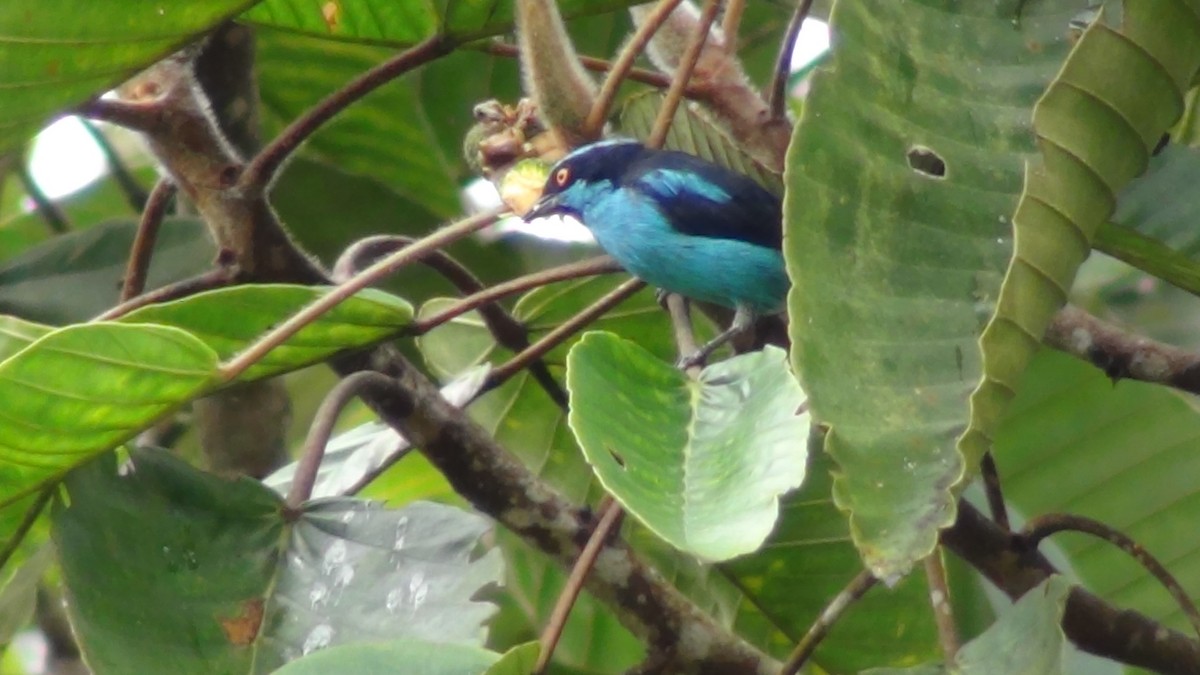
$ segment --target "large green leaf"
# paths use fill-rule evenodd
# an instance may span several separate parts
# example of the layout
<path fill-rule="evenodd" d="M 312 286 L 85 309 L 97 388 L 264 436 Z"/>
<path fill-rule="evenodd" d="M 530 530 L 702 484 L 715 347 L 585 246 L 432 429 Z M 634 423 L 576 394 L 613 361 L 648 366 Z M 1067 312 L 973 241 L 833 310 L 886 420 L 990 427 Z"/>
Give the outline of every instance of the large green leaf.
<path fill-rule="evenodd" d="M 115 220 L 52 239 L 0 265 L 0 313 L 54 325 L 60 325 L 86 321 L 118 303 L 128 257 L 139 224 L 131 220 Z M 168 218 L 163 222 L 156 240 L 146 280 L 146 288 L 151 289 L 194 276 L 211 267 L 215 251 L 203 222 L 189 218 Z"/>
<path fill-rule="evenodd" d="M 1155 385 L 1131 381 L 1111 382 L 1103 373 L 1066 355 L 1044 349 L 1025 374 L 1019 393 L 1001 427 L 995 445 L 1006 498 L 1027 515 L 1067 511 L 1096 519 L 1129 535 L 1168 567 L 1192 598 L 1200 594 L 1200 543 L 1192 534 L 1200 512 L 1200 485 L 1196 480 L 1200 466 L 1194 449 L 1200 440 L 1200 415 L 1192 398 Z M 1135 608 L 1180 630 L 1191 630 L 1178 605 L 1144 569 L 1117 548 L 1096 538 L 1065 534 L 1053 540 L 1067 555 L 1073 568 L 1089 589 L 1119 606 Z"/>
<path fill-rule="evenodd" d="M 120 318 L 122 323 L 148 323 L 179 327 L 200 338 L 225 361 L 279 323 L 326 294 L 329 288 L 276 284 L 244 285 L 207 291 L 169 302 L 146 306 Z M 412 308 L 406 301 L 378 290 L 365 289 L 310 323 L 246 371 L 239 379 L 256 379 L 295 369 L 321 360 L 339 351 L 367 345 L 396 334 L 412 317 Z"/>
<path fill-rule="evenodd" d="M 207 345 L 185 331 L 165 326 L 110 324 L 90 324 L 69 327 L 46 335 L 0 364 L 0 474 L 0 506 L 9 504 L 95 455 L 124 441 L 144 427 L 217 383 L 218 356 Z"/>
<path fill-rule="evenodd" d="M 719 569 L 745 594 L 736 623 L 738 632 L 784 659 L 828 604 L 856 575 L 862 566 L 845 521 L 831 498 L 832 462 L 826 454 L 812 452 L 804 486 L 782 499 L 778 524 L 762 550 L 721 565 Z M 938 654 L 937 634 L 924 575 L 911 575 L 891 587 L 877 586 L 852 607 L 834 626 L 813 657 L 813 663 L 830 672 L 840 673 L 887 665 L 900 666 L 929 660 Z M 965 595 L 965 589 L 952 588 L 954 596 Z"/>
<path fill-rule="evenodd" d="M 1040 161 L 1030 165 L 1024 192 L 1013 219 L 1017 234 L 1015 255 L 999 298 L 996 314 L 981 336 L 985 377 L 971 399 L 971 424 L 960 444 L 970 461 L 976 460 L 988 447 L 1006 405 L 1014 394 L 1020 375 L 1038 348 L 1045 329 L 1063 302 L 1098 228 L 1113 214 L 1117 194 L 1144 169 L 1162 134 L 1182 114 L 1184 97 L 1200 67 L 1200 2 L 1176 0 L 1153 3 L 1126 3 L 1119 31 L 1098 20 L 1087 29 L 1034 111 L 1034 125 L 1039 137 Z"/>
<path fill-rule="evenodd" d="M 567 382 L 572 401 L 569 424 L 600 481 L 628 512 L 675 547 L 714 562 L 756 551 L 776 525 L 780 494 L 799 486 L 805 474 L 808 415 L 796 415 L 805 398 L 783 363 L 785 354 L 776 347 L 709 365 L 696 380 L 637 346 L 610 333 L 596 332 L 585 334 L 568 355 Z"/>
<path fill-rule="evenodd" d="M 298 0 L 267 0 L 241 16 L 243 20 L 321 37 L 327 40 L 406 46 L 439 34 L 456 44 L 510 31 L 514 23 L 512 0 L 485 0 L 481 2 L 432 3 L 422 0 L 403 0 L 395 2 L 380 2 L 376 0 L 341 0 L 320 6 Z M 634 4 L 633 0 L 564 0 L 556 3 L 564 18 L 609 12 Z"/>
<path fill-rule="evenodd" d="M 500 655 L 477 647 L 449 645 L 413 640 L 400 640 L 380 643 L 367 643 L 331 647 L 290 663 L 274 672 L 278 675 L 326 675 L 330 673 L 345 675 L 373 675 L 391 672 L 403 672 L 409 675 L 483 675 L 500 660 Z"/>
<path fill-rule="evenodd" d="M 894 578 L 933 549 L 938 529 L 954 520 L 952 489 L 968 468 L 955 445 L 969 415 L 968 397 L 983 375 L 978 337 L 994 306 L 1013 246 L 1009 220 L 1021 192 L 1024 164 L 1035 149 L 1029 112 L 1068 49 L 1067 28 L 1080 3 L 1066 0 L 1028 3 L 1015 27 L 1012 5 L 988 1 L 889 0 L 875 3 L 838 3 L 831 19 L 837 43 L 828 65 L 817 71 L 789 150 L 785 179 L 785 256 L 793 283 L 789 306 L 792 358 L 818 421 L 831 426 L 825 445 L 840 467 L 833 489 L 838 505 L 850 512 L 851 532 L 868 566 L 880 577 Z"/>
<path fill-rule="evenodd" d="M 231 16 L 254 4 L 255 0 L 199 0 L 165 3 L 155 0 L 123 0 L 118 3 L 80 3 L 73 0 L 7 0 L 0 5 L 0 101 L 0 154 L 15 147 L 32 136 L 51 115 L 107 90 Z"/>
<path fill-rule="evenodd" d="M 121 470 L 111 454 L 70 474 L 65 482 L 70 503 L 56 503 L 54 531 L 75 630 L 90 667 L 98 674 L 158 672 L 168 663 L 174 673 L 269 673 L 286 662 L 328 646 L 403 637 L 479 646 L 491 605 L 470 599 L 479 589 L 500 579 L 500 559 L 495 553 L 472 560 L 472 552 L 489 525 L 483 518 L 447 506 L 415 504 L 400 510 L 384 510 L 376 504 L 354 500 L 321 500 L 308 503 L 298 517 L 285 517 L 279 497 L 262 485 L 245 479 L 230 481 L 200 472 L 162 451 L 136 450 L 131 465 Z"/>

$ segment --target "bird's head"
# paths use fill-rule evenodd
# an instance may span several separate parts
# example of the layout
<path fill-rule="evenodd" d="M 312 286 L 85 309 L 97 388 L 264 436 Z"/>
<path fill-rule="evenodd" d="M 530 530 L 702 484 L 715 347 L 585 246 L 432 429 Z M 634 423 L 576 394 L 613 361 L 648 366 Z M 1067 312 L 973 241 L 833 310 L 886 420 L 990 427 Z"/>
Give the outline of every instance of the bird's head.
<path fill-rule="evenodd" d="M 627 167 L 647 150 L 639 141 L 623 139 L 603 141 L 578 148 L 558 161 L 551 169 L 540 198 L 524 216 L 525 221 L 552 215 L 568 215 L 580 217 L 587 206 L 605 194 L 617 188 Z"/>

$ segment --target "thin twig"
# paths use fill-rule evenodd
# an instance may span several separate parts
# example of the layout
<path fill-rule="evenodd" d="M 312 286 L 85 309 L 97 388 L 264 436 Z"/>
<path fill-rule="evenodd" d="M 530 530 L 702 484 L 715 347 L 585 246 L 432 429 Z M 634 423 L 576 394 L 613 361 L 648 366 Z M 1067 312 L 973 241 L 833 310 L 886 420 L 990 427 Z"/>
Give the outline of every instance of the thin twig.
<path fill-rule="evenodd" d="M 542 675 L 549 664 L 573 606 L 583 588 L 586 577 L 591 570 L 601 549 L 612 533 L 618 530 L 622 519 L 623 511 L 619 503 L 610 497 L 606 496 L 601 518 L 592 532 L 574 565 L 552 611 L 547 624 L 539 640 L 541 648 L 538 659 L 532 671 L 533 675 Z"/>
<path fill-rule="evenodd" d="M 3 570 L 37 520 L 57 488 L 57 483 L 46 487 L 39 492 L 33 502 L 22 517 L 22 519 L 14 530 L 0 551 L 0 570 Z"/>
<path fill-rule="evenodd" d="M 1067 305 L 1056 314 L 1044 338 L 1044 342 L 1049 346 L 1090 362 L 1114 380 L 1125 378 L 1167 385 L 1194 394 L 1200 394 L 1200 354 L 1164 344 L 1124 330 L 1100 319 L 1076 307 Z"/>
<path fill-rule="evenodd" d="M 82 117 L 102 121 L 140 132 L 151 133 L 159 131 L 164 119 L 165 107 L 162 101 L 155 100 L 138 102 L 96 98 L 82 105 L 76 112 Z"/>
<path fill-rule="evenodd" d="M 942 558 L 942 551 L 939 546 L 923 562 L 930 595 L 930 599 L 943 656 L 943 663 L 949 665 L 955 663 L 957 654 L 961 644 L 954 618 L 950 595 L 950 591 Z"/>
<path fill-rule="evenodd" d="M 397 385 L 394 379 L 373 371 L 360 371 L 344 378 L 327 394 L 313 418 L 286 501 L 286 512 L 294 516 L 299 514 L 302 506 L 311 496 L 328 441 L 338 418 L 347 404 L 365 391 L 388 391 Z"/>
<path fill-rule="evenodd" d="M 646 142 L 647 147 L 660 148 L 665 140 L 676 111 L 683 97 L 684 90 L 696 65 L 720 6 L 720 0 L 707 0 L 702 11 L 695 33 L 691 38 L 680 62 L 671 84 L 665 96 L 653 129 Z"/>
<path fill-rule="evenodd" d="M 682 0 L 661 0 L 641 25 L 613 63 L 584 124 L 581 134 L 586 138 L 596 139 L 600 136 L 603 126 L 620 85 L 625 79 L 634 63 L 658 30 Z"/>
<path fill-rule="evenodd" d="M 142 307 L 185 297 L 204 291 L 229 285 L 237 278 L 238 271 L 235 265 L 228 267 L 218 267 L 191 278 L 182 280 L 139 295 L 108 310 L 92 319 L 92 321 L 108 321 L 116 319 Z"/>
<path fill-rule="evenodd" d="M 393 274 L 404 266 L 421 259 L 433 251 L 492 224 L 501 213 L 501 209 L 494 209 L 462 220 L 440 229 L 415 243 L 377 262 L 355 277 L 331 289 L 329 293 L 310 304 L 267 333 L 221 367 L 222 378 L 226 381 L 232 380 L 261 359 L 269 352 L 319 317 L 358 292 Z"/>
<path fill-rule="evenodd" d="M 246 194 L 259 194 L 267 188 L 286 159 L 321 126 L 347 107 L 378 88 L 415 68 L 449 53 L 454 46 L 440 34 L 436 34 L 362 74 L 308 110 L 295 120 L 250 161 L 241 175 L 238 185 Z"/>
<path fill-rule="evenodd" d="M 646 283 L 636 278 L 627 281 L 548 333 L 532 345 L 490 373 L 481 391 L 486 392 L 495 389 L 532 362 L 559 345 L 572 335 L 644 287 Z"/>
<path fill-rule="evenodd" d="M 801 0 L 790 20 L 776 61 L 772 85 L 768 99 L 768 105 L 772 120 L 786 120 L 787 104 L 787 85 L 790 78 L 792 57 L 800 30 L 812 7 L 813 0 Z"/>
<path fill-rule="evenodd" d="M 616 271 L 620 268 L 606 256 L 555 268 L 516 279 L 488 288 L 463 265 L 443 251 L 435 251 L 422 261 L 451 282 L 466 297 L 454 307 L 465 307 L 464 311 L 477 310 L 498 344 L 516 353 L 529 347 L 527 328 L 495 300 L 502 296 L 543 285 L 551 281 L 576 278 L 606 271 Z M 410 245 L 416 241 L 410 237 L 383 235 L 359 241 L 342 254 L 334 268 L 333 279 L 340 283 L 357 273 L 358 261 L 364 258 L 376 258 L 388 254 L 402 246 Z M 560 407 L 566 407 L 568 396 L 542 360 L 531 362 L 529 369 L 534 378 Z M 432 318 L 419 321 L 407 330 L 407 334 L 420 335 L 462 313 L 458 312 L 451 316 L 444 316 L 444 312 Z M 609 269 L 593 272 L 584 268 L 588 263 L 609 261 Z"/>
<path fill-rule="evenodd" d="M 463 314 L 473 310 L 479 310 L 504 297 L 552 283 L 621 271 L 621 267 L 609 256 L 604 255 L 573 263 L 566 264 L 515 278 L 487 288 L 463 298 L 451 306 L 428 318 L 414 322 L 406 334 L 421 335 Z"/>
<path fill-rule="evenodd" d="M 1007 531 L 1012 531 L 1006 505 L 1001 487 L 1001 483 L 997 465 L 991 452 L 986 452 L 981 459 L 980 473 L 983 480 L 984 489 L 992 519 L 999 526 Z"/>
<path fill-rule="evenodd" d="M 79 118 L 82 125 L 92 138 L 105 157 L 110 173 L 125 196 L 127 201 L 134 210 L 139 212 L 144 209 L 149 196 L 147 192 L 138 182 L 121 158 L 105 134 L 98 128 L 94 122 L 86 118 Z"/>
<path fill-rule="evenodd" d="M 67 233 L 72 229 L 68 219 L 63 211 L 45 193 L 33 178 L 26 162 L 22 160 L 18 164 L 17 176 L 26 192 L 34 203 L 37 213 L 45 223 L 52 234 L 57 235 Z"/>
<path fill-rule="evenodd" d="M 168 178 L 162 178 L 154 187 L 145 205 L 131 249 L 121 289 L 120 301 L 125 302 L 142 293 L 158 233 L 168 206 L 176 191 L 175 184 Z"/>
<path fill-rule="evenodd" d="M 805 635 L 799 642 L 778 675 L 796 675 L 815 651 L 817 647 L 846 610 L 876 584 L 876 578 L 868 571 L 864 570 L 854 577 L 850 582 L 824 609 Z"/>
<path fill-rule="evenodd" d="M 638 68 L 631 68 L 626 75 L 626 79 L 645 84 L 661 89 L 667 89 L 673 80 L 663 73 Z M 519 54 L 518 46 L 501 42 L 487 42 L 480 48 L 483 52 L 496 56 L 511 58 L 517 58 Z M 612 62 L 602 59 L 582 55 L 578 57 L 581 65 L 586 69 L 595 72 L 606 72 L 612 70 Z M 689 84 L 685 91 L 685 95 L 690 98 L 696 94 L 695 88 Z"/>
<path fill-rule="evenodd" d="M 1153 556 L 1126 534 L 1101 522 L 1081 516 L 1069 514 L 1047 514 L 1032 519 L 1027 522 L 1019 537 L 1030 549 L 1035 549 L 1043 539 L 1060 532 L 1071 531 L 1088 534 L 1110 543 L 1128 554 L 1161 583 L 1175 600 L 1195 631 L 1200 636 L 1200 613 L 1187 593 L 1169 571 Z"/>
<path fill-rule="evenodd" d="M 738 35 L 742 18 L 745 8 L 745 0 L 727 0 L 721 26 L 721 31 L 724 37 L 724 48 L 727 54 L 736 54 L 738 43 Z"/>

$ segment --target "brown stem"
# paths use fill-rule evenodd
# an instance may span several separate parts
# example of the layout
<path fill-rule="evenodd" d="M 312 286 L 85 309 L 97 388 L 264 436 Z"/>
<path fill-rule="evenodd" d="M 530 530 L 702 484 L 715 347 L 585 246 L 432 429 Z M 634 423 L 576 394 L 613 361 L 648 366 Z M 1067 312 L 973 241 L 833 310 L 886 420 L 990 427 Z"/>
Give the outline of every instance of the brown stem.
<path fill-rule="evenodd" d="M 466 267 L 444 252 L 436 251 L 421 261 L 449 280 L 459 291 L 467 296 L 459 304 L 478 311 L 484 322 L 498 344 L 514 352 L 519 352 L 529 347 L 526 327 L 494 300 L 505 295 L 548 283 L 544 281 L 523 285 L 516 283 L 537 275 L 530 275 L 487 289 Z M 357 273 L 358 261 L 366 257 L 377 258 L 404 246 L 410 245 L 416 241 L 409 237 L 384 235 L 361 240 L 342 254 L 334 268 L 333 277 L 335 281 L 341 282 Z M 567 395 L 543 361 L 539 360 L 530 364 L 530 372 L 551 398 L 561 407 L 566 407 L 568 400 Z M 452 317 L 441 320 L 418 321 L 407 333 L 417 335 L 423 334 Z M 490 301 L 471 306 L 483 297 L 492 297 Z M 509 288 L 505 293 L 495 294 L 502 287 Z"/>
<path fill-rule="evenodd" d="M 796 647 L 784 665 L 779 675 L 795 675 L 811 657 L 817 647 L 844 612 L 876 584 L 877 580 L 870 572 L 864 570 L 854 577 L 848 585 L 825 607 Z"/>
<path fill-rule="evenodd" d="M 1069 514 L 1046 514 L 1030 520 L 1018 536 L 1033 550 L 1042 540 L 1056 533 L 1070 531 L 1088 534 L 1114 545 L 1129 555 L 1161 583 L 1175 600 L 1200 637 L 1200 613 L 1182 586 L 1160 562 L 1129 536 L 1101 522 L 1081 516 Z"/>
<path fill-rule="evenodd" d="M 634 63 L 666 19 L 683 0 L 661 0 L 654 10 L 648 15 L 612 65 L 585 122 L 582 133 L 585 137 L 593 139 L 599 138 L 613 101 L 620 86 L 628 74 Z"/>
<path fill-rule="evenodd" d="M 491 372 L 488 377 L 482 391 L 489 391 L 501 385 L 515 374 L 559 345 L 571 336 L 644 287 L 645 283 L 638 279 L 630 279 L 600 299 L 548 333 L 528 348 Z"/>
<path fill-rule="evenodd" d="M 724 37 L 724 49 L 729 54 L 736 54 L 738 45 L 738 35 L 742 18 L 745 8 L 745 0 L 727 0 L 721 26 L 721 30 Z"/>
<path fill-rule="evenodd" d="M 1011 531 L 1010 521 L 1002 490 L 998 468 L 991 452 L 986 452 L 981 459 L 980 471 L 987 500 L 992 519 L 1004 530 Z"/>
<path fill-rule="evenodd" d="M 939 546 L 923 562 L 930 595 L 931 604 L 943 657 L 943 664 L 954 664 L 961 644 L 954 618 L 946 572 L 942 558 L 942 550 Z"/>
<path fill-rule="evenodd" d="M 340 112 L 376 89 L 415 68 L 449 53 L 454 46 L 441 35 L 437 34 L 415 45 L 407 50 L 360 75 L 297 118 L 261 151 L 244 169 L 237 185 L 247 195 L 260 194 L 267 188 L 286 159 L 321 126 Z"/>
<path fill-rule="evenodd" d="M 604 255 L 582 261 L 558 266 L 512 279 L 469 295 L 453 305 L 430 317 L 414 322 L 407 333 L 421 335 L 463 314 L 473 310 L 479 310 L 504 297 L 531 289 L 562 281 L 621 271 L 620 267 L 610 256 Z"/>
<path fill-rule="evenodd" d="M 155 186 L 145 201 L 145 205 L 131 249 L 121 289 L 120 302 L 126 302 L 142 293 L 156 240 L 167 208 L 176 190 L 174 183 L 168 178 L 162 178 Z"/>
<path fill-rule="evenodd" d="M 311 496 L 328 441 L 338 418 L 345 407 L 356 397 L 366 392 L 376 392 L 386 396 L 396 384 L 393 379 L 373 371 L 360 371 L 344 378 L 332 389 L 322 402 L 315 415 L 305 442 L 286 501 L 286 513 L 291 517 L 299 516 L 302 506 Z"/>
<path fill-rule="evenodd" d="M 82 105 L 77 111 L 80 116 L 95 120 L 102 121 L 136 131 L 147 133 L 156 133 L 162 131 L 165 107 L 161 101 L 154 100 L 135 102 L 112 99 L 102 99 L 96 98 Z"/>
<path fill-rule="evenodd" d="M 116 319 L 142 307 L 185 297 L 204 291 L 227 286 L 233 283 L 238 274 L 236 267 L 217 267 L 194 277 L 176 282 L 139 295 L 117 305 L 92 319 L 92 321 L 108 321 Z"/>
<path fill-rule="evenodd" d="M 720 0 L 706 0 L 694 34 L 691 38 L 681 60 L 670 87 L 666 94 L 653 128 L 646 142 L 647 147 L 660 148 L 665 140 L 676 111 L 683 97 L 684 90 L 696 65 L 720 6 Z"/>
<path fill-rule="evenodd" d="M 231 381 L 274 349 L 316 319 L 356 293 L 376 283 L 409 264 L 421 259 L 433 251 L 492 224 L 500 214 L 501 210 L 492 210 L 470 217 L 438 230 L 415 243 L 377 262 L 352 279 L 336 286 L 327 294 L 304 308 L 254 342 L 245 350 L 225 363 L 220 369 L 223 380 Z"/>
<path fill-rule="evenodd" d="M 790 77 L 792 57 L 800 30 L 812 7 L 813 0 L 801 0 L 789 22 L 781 48 L 776 61 L 771 88 L 768 99 L 768 106 L 772 120 L 785 120 L 787 109 L 787 85 Z"/>
<path fill-rule="evenodd" d="M 1074 306 L 1069 305 L 1059 310 L 1047 331 L 1044 340 L 1047 345 L 1090 362 L 1114 380 L 1131 379 L 1162 384 L 1194 394 L 1200 394 L 1200 355 L 1135 334 L 1127 332 Z"/>
<path fill-rule="evenodd" d="M 553 609 L 546 627 L 539 640 L 541 648 L 538 659 L 532 671 L 533 675 L 542 675 L 549 664 L 573 606 L 583 588 L 585 581 L 606 541 L 619 529 L 623 514 L 620 504 L 610 497 L 606 496 L 601 518 L 593 530 L 573 567 Z"/>

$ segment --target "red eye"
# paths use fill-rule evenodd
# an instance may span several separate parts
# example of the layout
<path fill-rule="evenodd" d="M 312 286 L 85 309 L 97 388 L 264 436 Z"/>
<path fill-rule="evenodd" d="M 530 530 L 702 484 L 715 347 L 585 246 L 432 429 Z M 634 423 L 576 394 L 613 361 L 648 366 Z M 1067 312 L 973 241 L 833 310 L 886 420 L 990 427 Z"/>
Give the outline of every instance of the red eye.
<path fill-rule="evenodd" d="M 555 182 L 558 187 L 562 187 L 566 185 L 570 177 L 570 171 L 566 168 L 560 168 L 555 172 L 554 179 Z"/>

